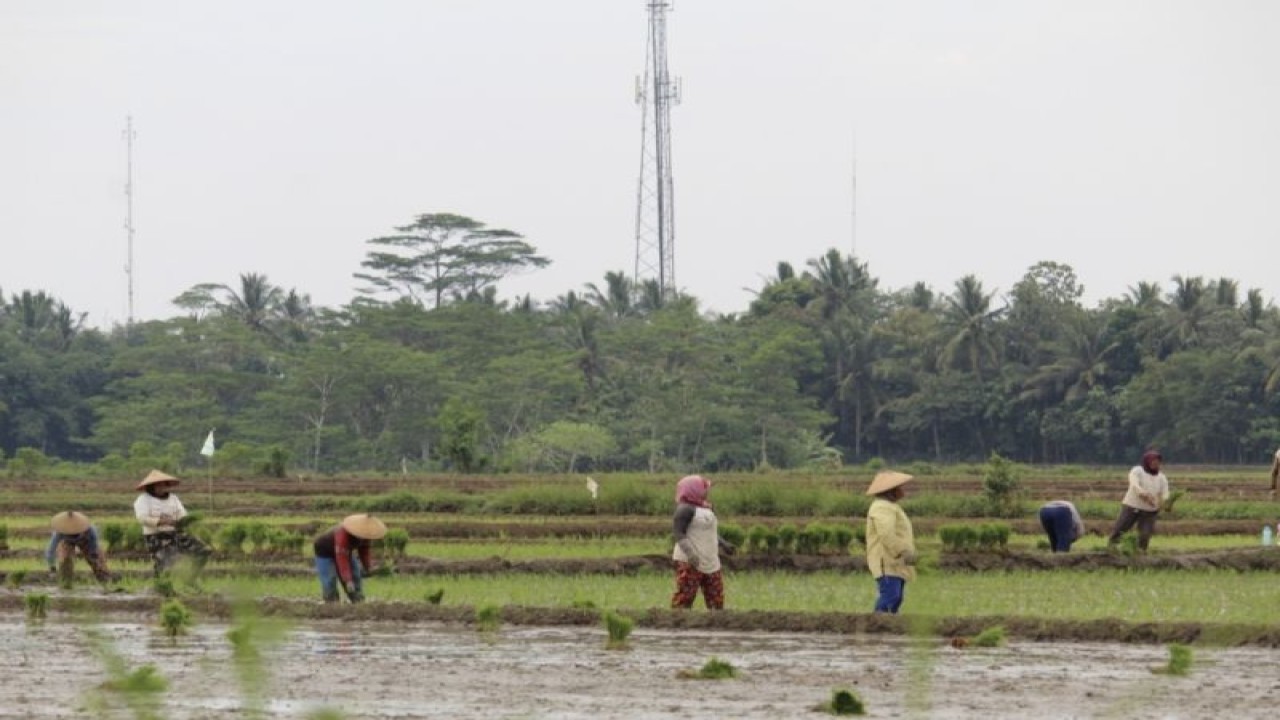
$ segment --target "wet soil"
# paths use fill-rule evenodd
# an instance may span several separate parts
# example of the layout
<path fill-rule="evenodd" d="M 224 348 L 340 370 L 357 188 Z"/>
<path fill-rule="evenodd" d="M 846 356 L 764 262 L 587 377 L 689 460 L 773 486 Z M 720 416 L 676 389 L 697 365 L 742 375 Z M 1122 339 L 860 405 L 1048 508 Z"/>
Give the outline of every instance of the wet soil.
<path fill-rule="evenodd" d="M 1198 648 L 1189 677 L 1152 673 L 1169 658 L 1163 646 L 1088 642 L 1010 642 L 1007 647 L 957 649 L 941 638 L 915 638 L 860 631 L 843 634 L 640 626 L 631 636 L 628 650 L 604 650 L 604 631 L 598 626 L 507 625 L 487 634 L 450 619 L 389 623 L 348 618 L 298 620 L 280 646 L 265 648 L 266 685 L 260 718 L 302 718 L 324 706 L 352 719 L 393 718 L 620 720 L 681 717 L 690 720 L 825 717 L 813 710 L 837 688 L 852 688 L 866 703 L 870 717 L 985 718 L 1217 717 L 1229 709 L 1233 717 L 1267 717 L 1280 699 L 1280 682 L 1268 671 L 1275 651 L 1256 648 Z M 107 675 L 89 650 L 86 627 L 57 612 L 42 624 L 27 624 L 17 612 L 0 612 L 0 645 L 6 649 L 5 683 L 0 684 L 0 716 L 45 719 L 86 717 L 88 704 L 101 701 L 120 712 L 105 717 L 134 717 L 112 693 L 99 689 Z M 197 610 L 197 626 L 174 643 L 162 637 L 150 615 L 117 611 L 96 626 L 130 669 L 152 662 L 171 685 L 153 708 L 154 716 L 179 720 L 249 717 L 226 637 L 227 624 Z M 711 681 L 677 679 L 682 671 L 695 670 L 714 656 L 738 668 L 739 679 Z M 687 618 L 716 617 L 708 613 L 684 613 Z"/>

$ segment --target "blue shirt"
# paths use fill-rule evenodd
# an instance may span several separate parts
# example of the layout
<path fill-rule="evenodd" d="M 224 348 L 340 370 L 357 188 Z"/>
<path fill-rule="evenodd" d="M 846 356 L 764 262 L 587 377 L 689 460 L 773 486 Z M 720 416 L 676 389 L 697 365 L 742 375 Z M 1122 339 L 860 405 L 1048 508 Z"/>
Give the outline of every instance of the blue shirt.
<path fill-rule="evenodd" d="M 94 556 L 99 554 L 99 541 L 96 527 L 91 525 L 85 532 L 75 535 L 64 534 L 54 531 L 45 552 L 46 565 L 54 568 L 57 548 L 61 542 L 66 541 L 82 549 L 86 555 Z"/>

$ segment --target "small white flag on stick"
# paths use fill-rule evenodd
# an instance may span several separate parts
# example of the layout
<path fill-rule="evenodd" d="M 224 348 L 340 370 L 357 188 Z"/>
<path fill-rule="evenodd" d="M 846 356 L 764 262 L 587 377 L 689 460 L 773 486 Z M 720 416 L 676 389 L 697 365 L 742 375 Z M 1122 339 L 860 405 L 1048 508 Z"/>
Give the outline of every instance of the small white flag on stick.
<path fill-rule="evenodd" d="M 588 477 L 586 481 L 586 486 L 591 495 L 593 500 L 598 498 L 599 485 L 592 477 Z"/>
<path fill-rule="evenodd" d="M 215 451 L 214 432 L 212 429 L 208 435 L 200 451 L 200 454 L 206 457 L 212 457 Z"/>

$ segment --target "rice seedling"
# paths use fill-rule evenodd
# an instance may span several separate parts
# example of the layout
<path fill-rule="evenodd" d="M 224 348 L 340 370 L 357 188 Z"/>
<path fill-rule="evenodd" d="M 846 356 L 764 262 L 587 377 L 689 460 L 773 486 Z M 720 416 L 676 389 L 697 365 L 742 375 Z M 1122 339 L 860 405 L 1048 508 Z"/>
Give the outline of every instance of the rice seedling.
<path fill-rule="evenodd" d="M 475 621 L 477 629 L 481 632 L 494 632 L 501 626 L 502 618 L 502 614 L 501 607 L 496 605 L 484 605 L 477 608 Z"/>
<path fill-rule="evenodd" d="M 983 630 L 971 640 L 970 644 L 979 647 L 996 647 L 1004 645 L 1006 636 L 1003 626 L 993 626 Z"/>
<path fill-rule="evenodd" d="M 611 611 L 607 611 L 602 615 L 608 636 L 605 649 L 615 650 L 628 648 L 628 638 L 634 627 L 634 619 Z"/>
<path fill-rule="evenodd" d="M 866 715 L 865 704 L 858 694 L 851 690 L 845 689 L 838 689 L 833 691 L 828 710 L 835 715 Z"/>
<path fill-rule="evenodd" d="M 161 606 L 160 613 L 160 624 L 166 635 L 172 640 L 176 640 L 177 636 L 185 633 L 192 624 L 192 613 L 179 599 L 170 599 Z"/>
<path fill-rule="evenodd" d="M 49 604 L 49 596 L 44 593 L 29 593 L 24 596 L 24 603 L 27 619 L 31 621 L 42 621 L 47 617 Z"/>
<path fill-rule="evenodd" d="M 432 605 L 440 605 L 445 592 L 444 588 L 439 588 L 431 592 L 427 593 L 424 597 L 426 602 Z"/>
<path fill-rule="evenodd" d="M 23 570 L 15 570 L 8 573 L 5 581 L 7 586 L 15 589 L 21 586 L 27 577 L 27 571 Z"/>
<path fill-rule="evenodd" d="M 682 670 L 677 673 L 677 677 L 681 679 L 696 679 L 709 680 L 732 679 L 739 677 L 739 670 L 729 662 L 712 657 L 699 670 Z"/>
<path fill-rule="evenodd" d="M 1160 674 L 1166 674 L 1178 676 L 1184 676 L 1189 674 L 1193 660 L 1193 652 L 1190 646 L 1180 643 L 1172 643 L 1168 646 L 1169 658 L 1167 664 L 1163 666 L 1152 668 L 1152 672 Z"/>

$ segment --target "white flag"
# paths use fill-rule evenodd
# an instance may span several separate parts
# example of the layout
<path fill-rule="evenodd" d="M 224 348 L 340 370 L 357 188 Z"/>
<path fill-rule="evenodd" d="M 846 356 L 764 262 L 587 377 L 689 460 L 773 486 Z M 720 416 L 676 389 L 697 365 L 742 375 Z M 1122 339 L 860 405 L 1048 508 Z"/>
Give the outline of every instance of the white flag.
<path fill-rule="evenodd" d="M 599 486 L 597 482 L 589 476 L 586 481 L 586 486 L 593 499 L 597 499 Z"/>
<path fill-rule="evenodd" d="M 200 451 L 200 454 L 206 457 L 212 457 L 215 451 L 214 436 L 214 432 L 211 430 L 206 439 Z"/>

